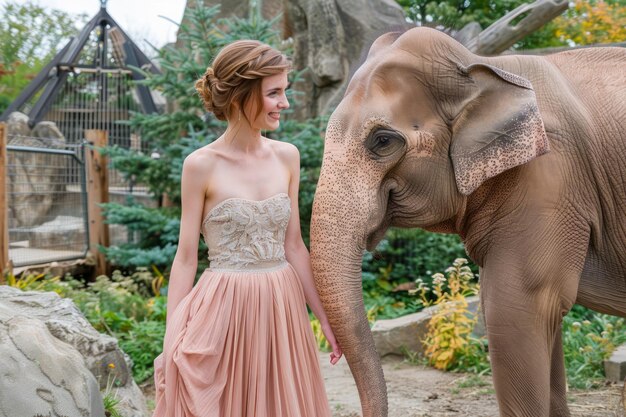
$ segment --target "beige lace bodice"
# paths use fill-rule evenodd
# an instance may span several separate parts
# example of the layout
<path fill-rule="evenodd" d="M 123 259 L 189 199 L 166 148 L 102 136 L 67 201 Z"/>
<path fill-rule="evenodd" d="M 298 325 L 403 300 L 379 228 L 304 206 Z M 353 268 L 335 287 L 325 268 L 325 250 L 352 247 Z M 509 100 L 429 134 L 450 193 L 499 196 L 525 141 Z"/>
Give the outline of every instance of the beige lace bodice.
<path fill-rule="evenodd" d="M 202 233 L 208 248 L 208 256 L 211 270 L 248 270 L 265 269 L 277 267 L 285 263 L 284 243 L 286 230 L 290 215 L 290 197 L 285 193 L 279 193 L 267 199 L 258 201 L 241 198 L 229 198 L 217 204 L 207 215 L 202 224 Z"/>

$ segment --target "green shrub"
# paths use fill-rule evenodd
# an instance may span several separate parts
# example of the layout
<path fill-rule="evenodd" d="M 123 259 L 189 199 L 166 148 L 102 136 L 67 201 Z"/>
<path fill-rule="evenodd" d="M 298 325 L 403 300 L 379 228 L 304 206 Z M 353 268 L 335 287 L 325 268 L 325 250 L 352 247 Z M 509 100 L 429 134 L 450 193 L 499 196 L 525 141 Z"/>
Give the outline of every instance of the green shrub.
<path fill-rule="evenodd" d="M 133 321 L 130 328 L 125 332 L 118 332 L 117 336 L 120 348 L 132 358 L 133 362 L 133 376 L 136 382 L 141 382 L 147 379 L 153 375 L 153 361 L 162 351 L 163 341 L 165 333 L 165 321 L 157 320 L 147 320 L 138 322 Z"/>
<path fill-rule="evenodd" d="M 420 278 L 427 286 L 432 286 L 432 273 L 446 269 L 456 258 L 466 258 L 464 246 L 457 235 L 431 233 L 420 229 L 409 229 L 391 228 L 374 252 L 366 252 L 362 260 L 364 300 L 367 311 L 373 309 L 376 318 L 392 318 L 421 310 L 423 306 L 422 300 L 409 296 L 406 290 L 395 290 L 399 284 L 412 283 Z M 477 272 L 477 267 L 470 263 L 472 271 Z"/>
<path fill-rule="evenodd" d="M 603 386 L 604 376 L 603 360 L 608 359 L 617 346 L 626 342 L 626 328 L 624 318 L 620 318 L 595 312 L 579 305 L 575 305 L 570 312 L 563 320 L 563 345 L 568 383 L 570 387 L 585 389 Z"/>

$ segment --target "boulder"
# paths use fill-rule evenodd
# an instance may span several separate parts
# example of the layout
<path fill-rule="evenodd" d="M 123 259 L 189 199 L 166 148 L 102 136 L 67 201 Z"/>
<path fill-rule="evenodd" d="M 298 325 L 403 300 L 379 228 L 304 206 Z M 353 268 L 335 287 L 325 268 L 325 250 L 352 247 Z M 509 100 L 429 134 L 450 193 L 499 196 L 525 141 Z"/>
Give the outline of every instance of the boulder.
<path fill-rule="evenodd" d="M 147 411 L 143 395 L 132 378 L 131 371 L 131 360 L 118 346 L 116 339 L 95 330 L 70 299 L 65 299 L 53 292 L 22 291 L 8 286 L 0 286 L 0 323 L 8 323 L 20 316 L 41 323 L 54 339 L 74 349 L 84 365 L 90 372 L 100 390 L 105 390 L 108 381 L 116 378 L 117 384 L 113 391 L 121 401 L 118 408 L 124 417 L 146 417 Z M 37 395 L 36 392 L 24 392 L 19 385 L 10 385 L 9 393 L 12 397 Z M 35 380 L 44 374 L 42 371 L 23 376 Z M 45 344 L 38 347 L 43 350 L 49 349 Z M 9 416 L 32 415 L 16 413 Z M 66 379 L 75 378 L 67 374 Z M 68 413 L 67 416 L 81 415 Z"/>
<path fill-rule="evenodd" d="M 53 336 L 41 320 L 20 316 L 0 319 L 0 354 L 3 359 L 0 363 L 0 416 L 5 417 L 43 415 L 66 416 L 105 417 L 103 402 L 96 379 L 89 371 L 82 356 L 75 348 Z"/>
<path fill-rule="evenodd" d="M 616 383 L 623 382 L 626 378 L 626 344 L 623 344 L 613 351 L 609 359 L 604 361 L 605 376 L 607 381 Z"/>
<path fill-rule="evenodd" d="M 31 129 L 28 123 L 29 119 L 28 116 L 23 113 L 19 112 L 14 112 L 9 115 L 7 122 L 7 134 L 9 137 L 16 136 L 30 136 Z"/>
<path fill-rule="evenodd" d="M 7 154 L 8 166 L 8 185 L 11 204 L 9 204 L 10 228 L 29 227 L 43 223 L 60 196 L 65 192 L 66 170 L 72 166 L 66 155 L 53 155 L 36 152 L 18 151 L 12 151 Z M 31 130 L 28 124 L 28 116 L 18 112 L 13 112 L 8 119 L 8 145 L 32 148 L 53 149 L 61 149 L 65 147 L 65 139 L 60 131 L 53 122 L 44 121 L 39 123 Z"/>

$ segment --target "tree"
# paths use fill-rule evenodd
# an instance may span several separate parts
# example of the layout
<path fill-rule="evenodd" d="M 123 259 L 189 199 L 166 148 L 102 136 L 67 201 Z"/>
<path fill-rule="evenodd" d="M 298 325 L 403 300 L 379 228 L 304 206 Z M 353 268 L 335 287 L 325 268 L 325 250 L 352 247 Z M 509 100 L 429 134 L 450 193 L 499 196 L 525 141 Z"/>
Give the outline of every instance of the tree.
<path fill-rule="evenodd" d="M 570 7 L 565 13 L 532 34 L 515 44 L 514 49 L 530 49 L 623 41 L 625 37 L 626 18 L 624 14 L 625 0 L 594 0 L 588 1 L 576 0 L 574 7 Z M 422 26 L 441 27 L 458 31 L 470 22 L 477 22 L 484 29 L 506 14 L 524 3 L 531 3 L 531 0 L 449 0 L 443 1 L 421 0 L 396 0 L 404 9 L 409 19 Z"/>
<path fill-rule="evenodd" d="M 15 1 L 2 4 L 0 24 L 0 113 L 6 109 L 11 101 L 17 97 L 30 81 L 54 55 L 68 39 L 79 31 L 78 26 L 85 22 L 87 18 L 86 14 L 75 15 L 64 12 L 60 10 L 44 8 L 31 1 L 25 3 Z"/>
<path fill-rule="evenodd" d="M 615 0 L 611 1 L 593 0 L 589 1 L 577 0 L 566 12 L 555 21 L 555 35 L 561 40 L 571 45 L 585 45 L 603 43 L 623 42 L 626 38 L 626 0 Z"/>
<path fill-rule="evenodd" d="M 126 205 L 109 203 L 105 205 L 105 214 L 108 223 L 123 224 L 137 237 L 134 242 L 102 249 L 113 264 L 126 267 L 149 266 L 167 267 L 171 265 L 176 251 L 179 230 L 180 202 L 180 180 L 184 158 L 194 150 L 215 140 L 225 129 L 225 124 L 205 112 L 194 88 L 194 83 L 205 71 L 207 66 L 221 47 L 237 39 L 256 39 L 282 49 L 279 33 L 273 29 L 275 23 L 254 15 L 247 19 L 237 18 L 218 20 L 219 7 L 206 7 L 199 5 L 188 10 L 179 30 L 179 41 L 176 46 L 167 46 L 158 52 L 162 74 L 146 73 L 144 83 L 152 89 L 159 90 L 174 106 L 174 110 L 165 114 L 134 114 L 130 121 L 132 129 L 139 133 L 148 153 L 111 146 L 103 151 L 110 156 L 113 165 L 127 180 L 146 185 L 154 199 L 161 202 L 164 195 L 171 204 L 151 209 L 130 200 Z M 266 136 L 294 143 L 301 151 L 301 179 L 300 210 L 303 234 L 307 240 L 313 192 L 321 164 L 322 142 L 320 134 L 323 124 L 321 120 L 302 122 L 287 119 L 276 132 L 267 132 Z M 201 243 L 199 247 L 200 266 L 206 262 L 206 247 Z M 299 74 L 292 73 L 292 82 Z"/>

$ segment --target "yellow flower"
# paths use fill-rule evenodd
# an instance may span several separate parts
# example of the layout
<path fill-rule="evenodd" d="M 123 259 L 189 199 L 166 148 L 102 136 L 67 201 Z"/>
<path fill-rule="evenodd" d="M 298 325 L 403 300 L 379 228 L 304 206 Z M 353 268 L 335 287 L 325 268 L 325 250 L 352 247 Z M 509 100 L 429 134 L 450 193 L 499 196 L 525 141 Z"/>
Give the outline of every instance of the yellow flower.
<path fill-rule="evenodd" d="M 108 366 L 108 368 L 113 369 L 115 368 L 115 364 L 113 363 L 109 363 Z"/>

